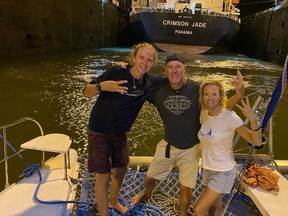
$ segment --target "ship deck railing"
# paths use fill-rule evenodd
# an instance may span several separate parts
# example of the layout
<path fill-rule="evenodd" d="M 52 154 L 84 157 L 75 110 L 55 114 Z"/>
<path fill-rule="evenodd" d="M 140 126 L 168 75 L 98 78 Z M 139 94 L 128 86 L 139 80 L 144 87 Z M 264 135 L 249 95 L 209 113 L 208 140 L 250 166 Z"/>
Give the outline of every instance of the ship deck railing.
<path fill-rule="evenodd" d="M 173 9 L 156 8 L 144 7 L 131 7 L 133 8 L 131 14 L 129 15 L 133 15 L 135 14 L 144 12 L 159 13 L 175 13 L 191 15 L 199 14 L 212 16 L 216 16 L 227 17 L 236 21 L 240 23 L 240 18 L 238 17 L 240 14 L 241 13 L 232 11 L 226 12 L 218 12 L 214 11 L 209 8 L 204 8 L 192 10 L 191 9 L 187 11 L 179 10 L 181 11 L 176 11 Z"/>

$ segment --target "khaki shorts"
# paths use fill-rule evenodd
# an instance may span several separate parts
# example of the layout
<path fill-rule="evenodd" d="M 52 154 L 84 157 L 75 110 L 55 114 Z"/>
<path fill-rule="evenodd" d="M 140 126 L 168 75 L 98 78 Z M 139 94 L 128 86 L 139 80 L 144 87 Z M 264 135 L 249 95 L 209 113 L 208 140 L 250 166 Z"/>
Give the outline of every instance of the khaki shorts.
<path fill-rule="evenodd" d="M 193 147 L 186 149 L 179 149 L 171 146 L 170 153 L 170 158 L 165 158 L 165 154 L 167 143 L 165 140 L 161 140 L 157 145 L 156 151 L 153 159 L 149 167 L 147 174 L 148 177 L 159 180 L 163 180 L 167 178 L 173 168 L 173 167 L 177 166 L 179 169 L 179 180 L 181 185 L 185 186 L 189 188 L 195 188 L 196 184 L 198 170 L 198 166 L 200 153 L 200 148 L 198 143 Z"/>
<path fill-rule="evenodd" d="M 203 185 L 207 186 L 212 190 L 219 193 L 223 193 L 230 194 L 231 190 L 233 186 L 236 175 L 236 168 L 232 169 L 233 170 L 223 172 L 221 171 L 215 171 L 204 169 L 203 170 L 203 175 L 202 179 L 203 181 Z"/>

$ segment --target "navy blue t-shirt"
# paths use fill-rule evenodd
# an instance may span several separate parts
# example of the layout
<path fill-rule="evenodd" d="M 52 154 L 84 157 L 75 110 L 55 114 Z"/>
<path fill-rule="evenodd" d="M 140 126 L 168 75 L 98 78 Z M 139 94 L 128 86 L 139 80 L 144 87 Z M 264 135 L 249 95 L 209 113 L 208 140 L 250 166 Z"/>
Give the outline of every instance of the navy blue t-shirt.
<path fill-rule="evenodd" d="M 148 95 L 153 91 L 157 90 L 167 82 L 167 78 L 158 77 L 150 74 L 146 73 L 141 80 L 134 80 L 130 72 L 130 66 L 124 69 L 119 66 L 113 66 L 107 70 L 95 80 L 93 80 L 89 83 L 99 83 L 106 80 L 112 80 L 117 81 L 122 80 L 126 80 L 129 82 L 123 85 L 128 87 L 128 94 L 123 94 L 115 92 L 102 91 L 99 96 L 91 112 L 88 126 L 91 131 L 102 133 L 116 133 L 125 132 L 129 131 Z M 136 86 L 136 89 L 133 88 L 135 82 Z"/>

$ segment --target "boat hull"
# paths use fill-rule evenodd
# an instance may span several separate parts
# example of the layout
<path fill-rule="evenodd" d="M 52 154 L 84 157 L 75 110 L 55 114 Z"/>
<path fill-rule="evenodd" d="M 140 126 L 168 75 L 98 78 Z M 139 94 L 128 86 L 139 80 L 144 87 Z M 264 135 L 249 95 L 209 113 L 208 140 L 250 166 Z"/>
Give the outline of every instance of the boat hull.
<path fill-rule="evenodd" d="M 196 53 L 214 53 L 226 51 L 233 40 L 239 31 L 240 25 L 238 21 L 227 17 L 222 16 L 198 14 L 170 13 L 156 12 L 141 12 L 130 16 L 130 26 L 133 36 L 136 38 L 137 42 L 145 41 L 153 43 L 160 51 L 175 52 L 182 52 L 184 51 Z"/>

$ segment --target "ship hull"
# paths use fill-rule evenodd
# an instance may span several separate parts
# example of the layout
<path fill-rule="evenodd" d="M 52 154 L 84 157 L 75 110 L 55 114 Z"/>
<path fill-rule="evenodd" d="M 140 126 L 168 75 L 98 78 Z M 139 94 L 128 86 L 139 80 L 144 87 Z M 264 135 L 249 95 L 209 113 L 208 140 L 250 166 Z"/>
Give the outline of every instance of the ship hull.
<path fill-rule="evenodd" d="M 143 41 L 152 42 L 160 51 L 175 52 L 182 52 L 184 51 L 196 53 L 214 53 L 226 51 L 233 40 L 239 31 L 240 25 L 238 21 L 227 17 L 214 15 L 192 14 L 174 13 L 152 12 L 142 12 L 132 15 L 130 18 L 130 27 L 133 35 L 138 42 Z"/>

